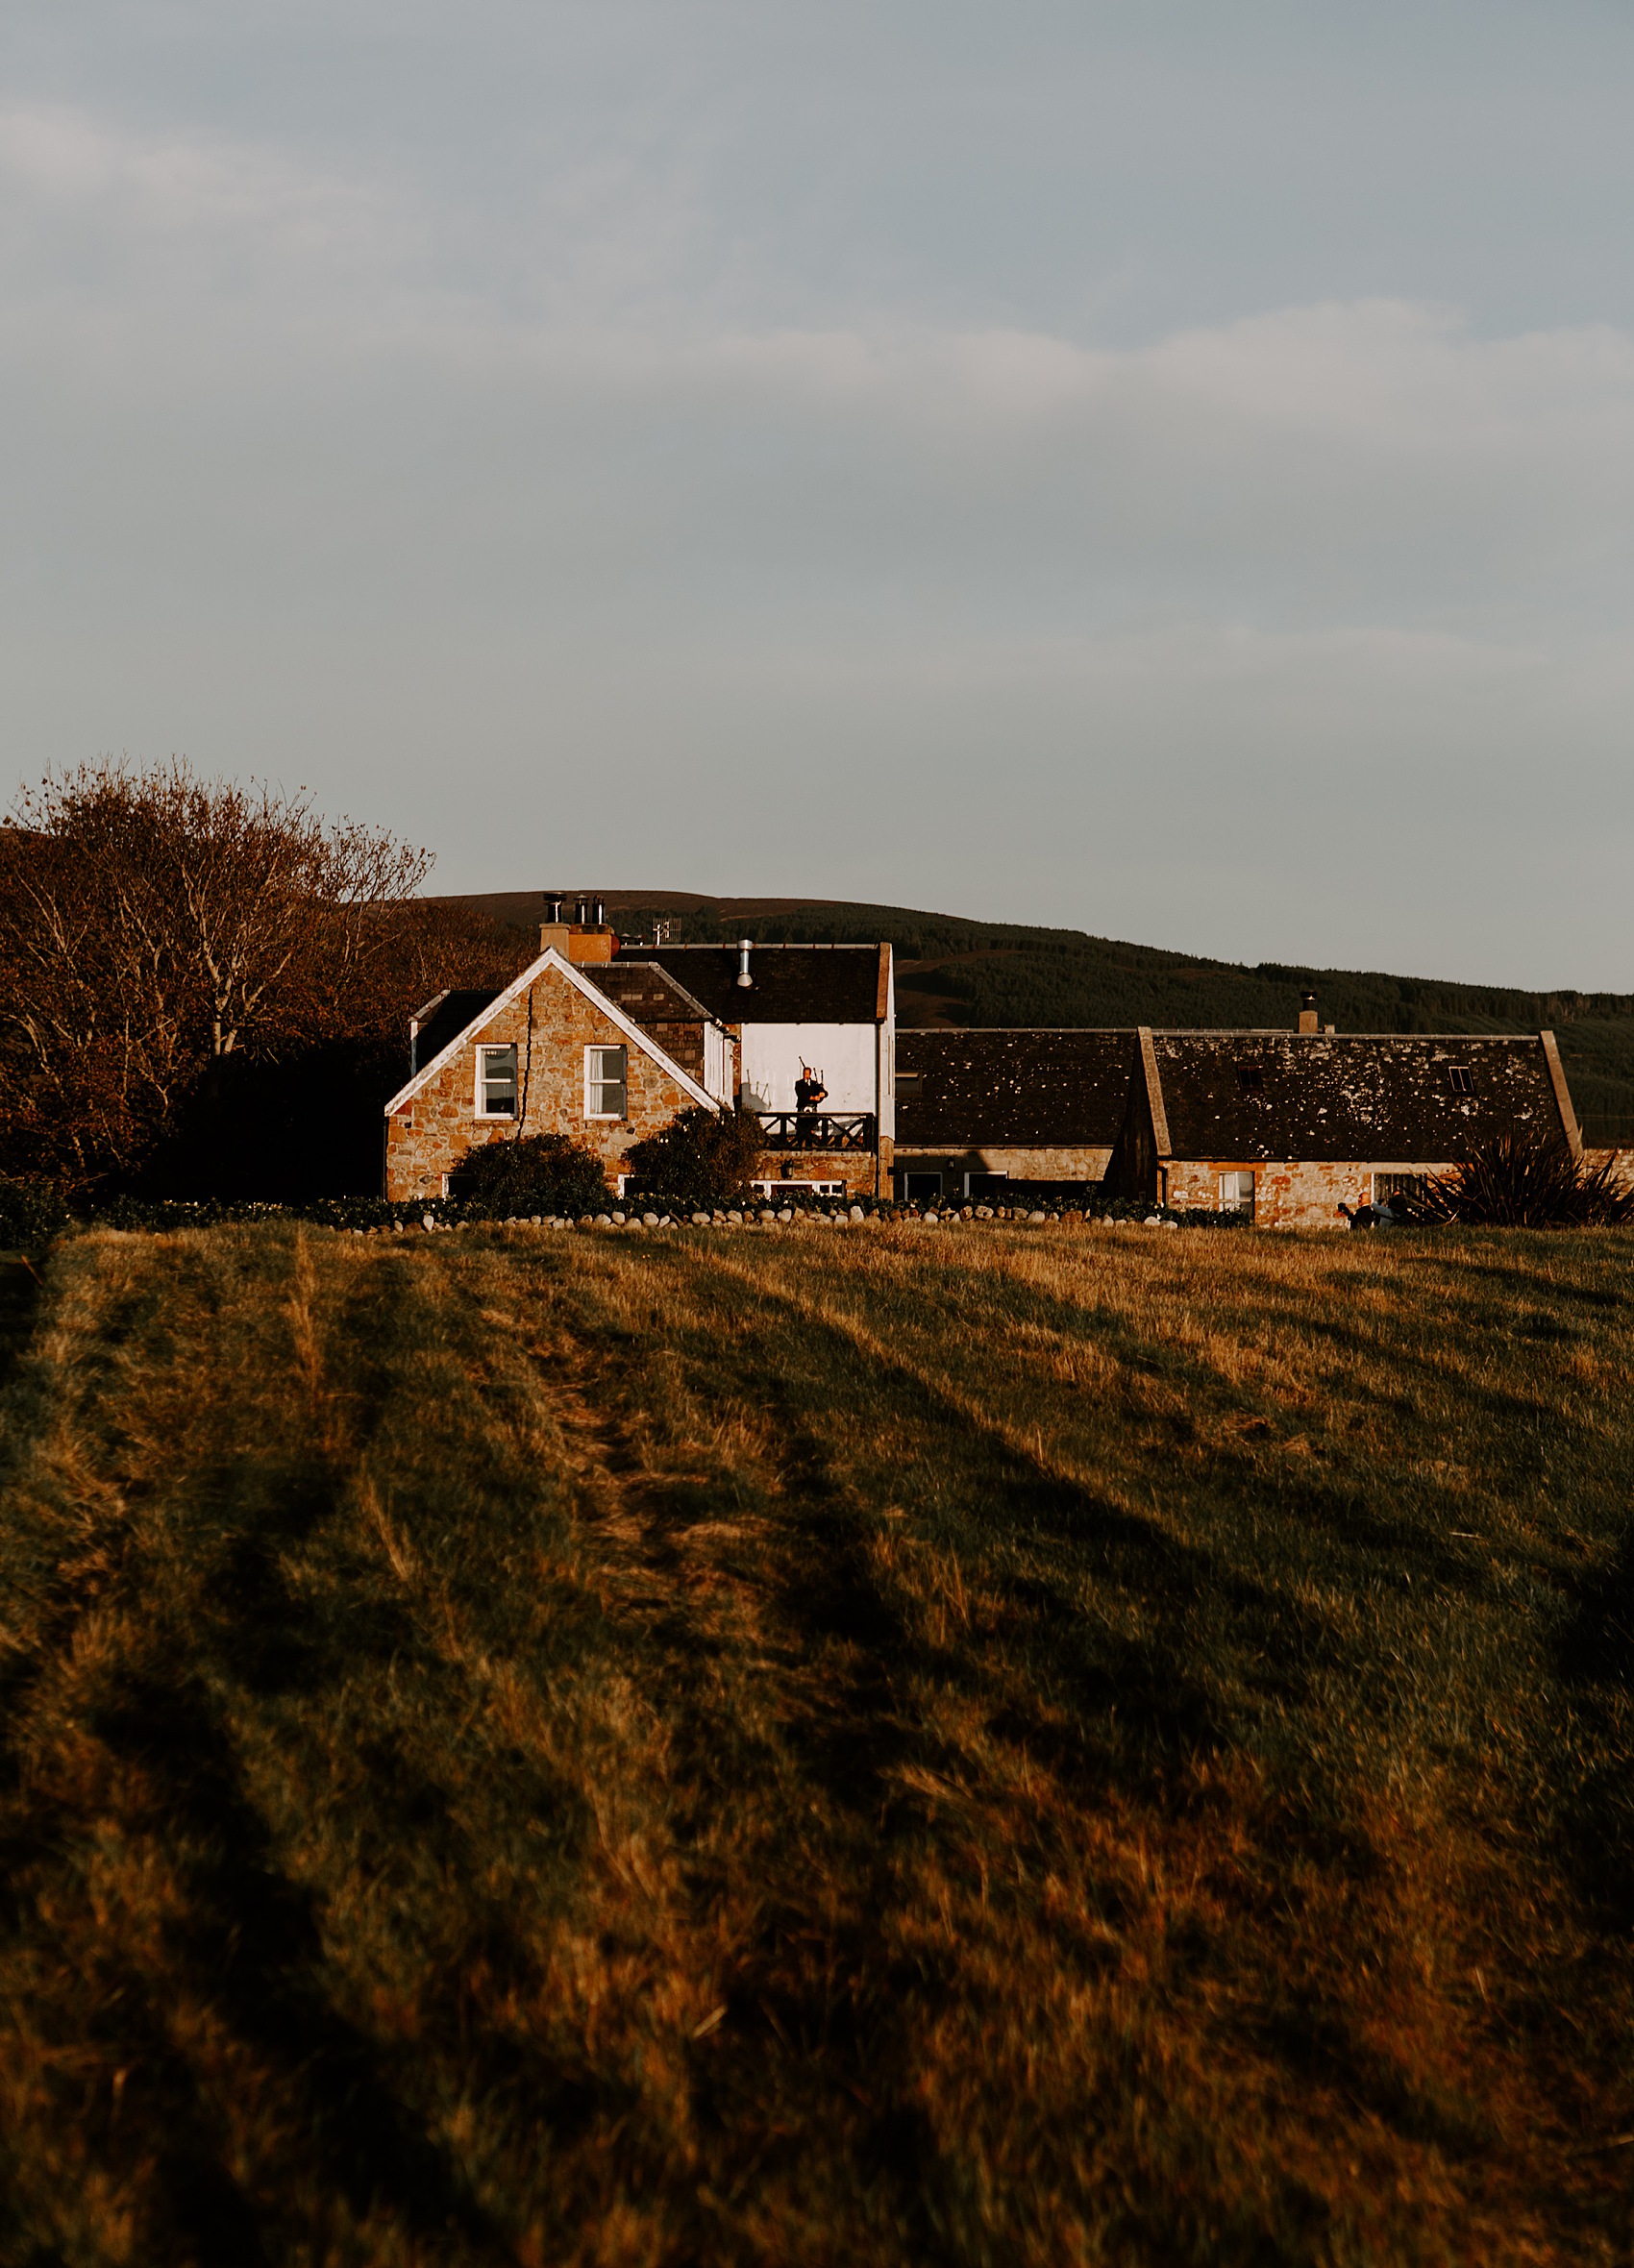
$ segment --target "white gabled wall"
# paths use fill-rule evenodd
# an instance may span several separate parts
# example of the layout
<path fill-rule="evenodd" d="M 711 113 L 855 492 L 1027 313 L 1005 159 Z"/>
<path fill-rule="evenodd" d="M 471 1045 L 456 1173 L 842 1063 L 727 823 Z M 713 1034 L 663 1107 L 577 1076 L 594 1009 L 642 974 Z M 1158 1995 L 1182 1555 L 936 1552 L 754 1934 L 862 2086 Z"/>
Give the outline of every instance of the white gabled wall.
<path fill-rule="evenodd" d="M 877 1046 L 879 1029 L 872 1021 L 866 1023 L 746 1023 L 741 1032 L 743 1098 L 746 1108 L 791 1113 L 798 1106 L 794 1089 L 804 1061 L 820 1070 L 829 1092 L 822 1108 L 827 1113 L 875 1112 L 879 1108 Z"/>

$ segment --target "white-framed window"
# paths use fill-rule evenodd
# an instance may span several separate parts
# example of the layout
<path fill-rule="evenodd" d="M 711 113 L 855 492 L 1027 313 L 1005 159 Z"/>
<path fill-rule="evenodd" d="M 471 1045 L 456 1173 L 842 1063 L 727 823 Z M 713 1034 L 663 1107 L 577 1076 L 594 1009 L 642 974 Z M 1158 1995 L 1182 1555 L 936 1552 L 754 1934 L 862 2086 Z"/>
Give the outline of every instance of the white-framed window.
<path fill-rule="evenodd" d="M 627 1114 L 627 1050 L 625 1047 L 593 1047 L 585 1048 L 585 1116 L 596 1119 L 624 1119 Z"/>
<path fill-rule="evenodd" d="M 476 1048 L 476 1113 L 479 1118 L 516 1118 L 518 1104 L 517 1076 L 517 1050 L 514 1045 L 482 1045 Z"/>
<path fill-rule="evenodd" d="M 1232 1210 L 1252 1213 L 1254 1205 L 1254 1172 L 1250 1170 L 1229 1170 L 1219 1175 L 1219 1206 L 1222 1211 Z"/>
<path fill-rule="evenodd" d="M 902 1190 L 904 1198 L 910 1201 L 939 1200 L 943 1191 L 943 1176 L 941 1171 L 904 1171 L 902 1176 Z"/>

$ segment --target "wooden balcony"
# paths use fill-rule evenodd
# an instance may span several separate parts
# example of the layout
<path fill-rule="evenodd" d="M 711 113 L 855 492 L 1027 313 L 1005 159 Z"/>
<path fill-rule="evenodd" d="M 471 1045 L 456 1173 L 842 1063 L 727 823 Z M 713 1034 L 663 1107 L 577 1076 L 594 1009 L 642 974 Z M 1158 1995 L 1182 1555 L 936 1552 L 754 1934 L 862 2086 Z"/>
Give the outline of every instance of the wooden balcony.
<path fill-rule="evenodd" d="M 874 1114 L 830 1114 L 816 1112 L 761 1113 L 757 1115 L 765 1149 L 770 1152 L 810 1151 L 819 1153 L 872 1152 L 876 1146 L 876 1120 Z"/>

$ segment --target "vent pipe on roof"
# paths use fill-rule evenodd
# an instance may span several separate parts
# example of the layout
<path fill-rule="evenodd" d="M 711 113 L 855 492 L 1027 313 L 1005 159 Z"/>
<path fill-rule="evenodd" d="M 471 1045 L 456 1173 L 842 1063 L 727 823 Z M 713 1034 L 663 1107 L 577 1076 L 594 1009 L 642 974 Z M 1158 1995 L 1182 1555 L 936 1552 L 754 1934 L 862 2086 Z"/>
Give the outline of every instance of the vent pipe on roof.
<path fill-rule="evenodd" d="M 740 988 L 750 988 L 754 981 L 750 974 L 749 963 L 752 940 L 740 939 L 738 944 L 739 961 L 739 970 L 736 979 L 736 985 Z"/>
<path fill-rule="evenodd" d="M 1300 1033 L 1315 1034 L 1319 1028 L 1315 992 L 1306 991 L 1301 996 L 1298 1028 Z"/>

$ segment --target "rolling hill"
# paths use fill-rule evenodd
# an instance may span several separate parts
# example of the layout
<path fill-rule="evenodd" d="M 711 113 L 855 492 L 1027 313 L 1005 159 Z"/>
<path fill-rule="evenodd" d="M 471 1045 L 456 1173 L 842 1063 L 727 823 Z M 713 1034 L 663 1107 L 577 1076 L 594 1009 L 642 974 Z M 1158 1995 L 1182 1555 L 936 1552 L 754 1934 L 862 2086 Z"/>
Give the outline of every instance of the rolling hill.
<path fill-rule="evenodd" d="M 652 936 L 654 922 L 667 921 L 674 942 L 707 942 L 746 934 L 764 942 L 888 937 L 896 948 L 899 1020 L 908 1026 L 1133 1025 L 1232 1028 L 1288 1025 L 1296 1020 L 1301 991 L 1315 990 L 1323 1020 L 1342 1030 L 1494 1032 L 1555 1029 L 1584 1131 L 1591 1141 L 1634 1141 L 1634 995 L 1523 991 L 1390 974 L 1267 963 L 1250 967 L 1050 926 L 997 923 L 889 905 L 775 898 L 710 898 L 685 892 L 603 892 L 610 920 L 628 936 Z M 519 931 L 532 931 L 540 918 L 541 893 L 511 892 L 445 900 Z"/>

